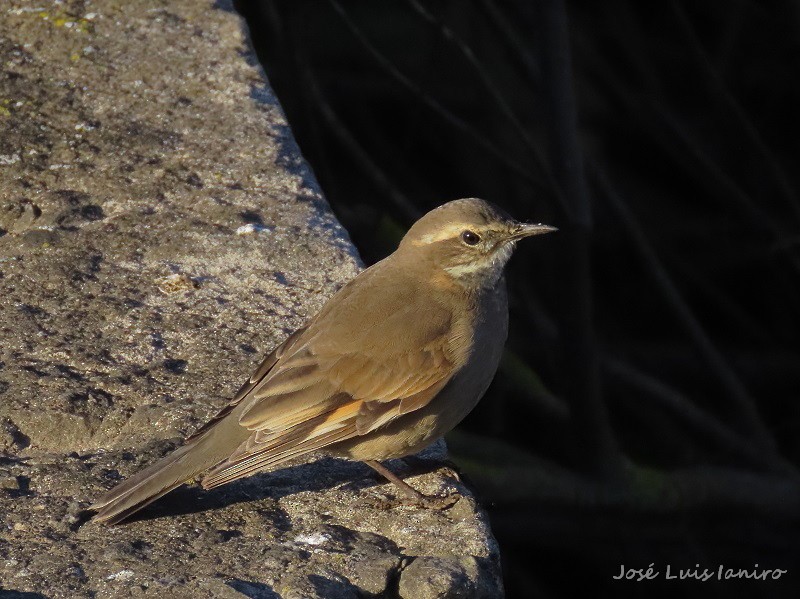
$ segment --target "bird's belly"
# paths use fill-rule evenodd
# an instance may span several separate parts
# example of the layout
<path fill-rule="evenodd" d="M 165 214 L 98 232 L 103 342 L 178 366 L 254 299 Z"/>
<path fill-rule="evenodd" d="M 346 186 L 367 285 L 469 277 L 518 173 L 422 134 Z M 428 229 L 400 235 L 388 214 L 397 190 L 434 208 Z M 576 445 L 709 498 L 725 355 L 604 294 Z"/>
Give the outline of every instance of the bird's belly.
<path fill-rule="evenodd" d="M 369 460 L 383 460 L 397 458 L 415 453 L 428 445 L 438 437 L 433 433 L 437 428 L 437 418 L 433 415 L 408 414 L 380 429 L 329 447 L 330 453 L 356 460 L 364 461 Z"/>

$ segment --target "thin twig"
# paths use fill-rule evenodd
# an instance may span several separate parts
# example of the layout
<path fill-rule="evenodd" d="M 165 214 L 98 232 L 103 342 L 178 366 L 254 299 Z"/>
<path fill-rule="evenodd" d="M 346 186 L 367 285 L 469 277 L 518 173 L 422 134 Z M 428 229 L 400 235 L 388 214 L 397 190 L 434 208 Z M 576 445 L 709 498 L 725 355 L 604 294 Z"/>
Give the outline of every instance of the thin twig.
<path fill-rule="evenodd" d="M 754 402 L 745 387 L 717 349 L 683 298 L 661 263 L 636 219 L 621 197 L 615 191 L 605 175 L 595 164 L 592 169 L 595 181 L 603 191 L 605 197 L 632 239 L 634 247 L 645 264 L 646 270 L 652 277 L 679 323 L 683 326 L 712 372 L 717 378 L 738 410 L 740 423 L 755 440 L 771 453 L 776 452 L 774 439 L 760 416 Z"/>
<path fill-rule="evenodd" d="M 634 100 L 639 97 L 629 89 L 625 85 L 604 62 L 596 56 L 592 62 L 592 72 L 603 73 L 601 79 L 617 100 L 623 103 L 630 114 L 637 118 L 642 129 L 648 131 L 653 139 L 660 143 L 660 147 L 678 163 L 694 173 L 698 181 L 712 191 L 711 198 L 723 197 L 727 200 L 733 200 L 732 204 L 724 204 L 726 209 L 732 206 L 738 207 L 740 212 L 748 221 L 756 223 L 772 235 L 776 251 L 780 251 L 796 273 L 800 273 L 800 259 L 792 253 L 792 237 L 766 212 L 730 177 L 726 174 L 702 148 L 678 119 L 664 105 L 651 100 L 647 101 Z M 653 123 L 663 123 L 662 131 L 671 135 L 668 139 L 653 128 Z M 687 156 L 693 159 L 687 161 Z"/>
<path fill-rule="evenodd" d="M 508 46 L 510 56 L 520 67 L 522 74 L 526 76 L 534 89 L 540 88 L 542 84 L 541 70 L 528 48 L 528 42 L 524 40 L 501 11 L 492 0 L 479 0 L 479 5 L 484 11 L 491 23 L 499 33 L 498 40 Z"/>
<path fill-rule="evenodd" d="M 736 328 L 758 342 L 766 345 L 772 341 L 769 334 L 763 326 L 747 313 L 745 309 L 735 301 L 734 297 L 726 293 L 715 285 L 710 279 L 697 271 L 688 260 L 676 260 L 671 256 L 666 266 L 671 266 L 681 274 L 704 295 L 714 302 L 721 312 L 726 314 Z"/>
<path fill-rule="evenodd" d="M 778 247 L 790 248 L 789 234 L 765 211 L 730 177 L 702 149 L 700 144 L 683 124 L 661 104 L 654 102 L 650 104 L 654 110 L 653 114 L 664 122 L 668 130 L 676 136 L 681 145 L 670 143 L 663 143 L 664 148 L 677 160 L 691 166 L 691 161 L 686 160 L 687 153 L 696 164 L 695 168 L 698 180 L 708 187 L 714 189 L 714 185 L 723 192 L 713 194 L 723 197 L 727 201 L 732 201 L 741 208 L 745 217 L 759 223 L 775 237 L 774 242 Z M 796 271 L 800 273 L 800 261 L 789 251 L 784 252 Z M 730 205 L 726 203 L 726 208 Z"/>
<path fill-rule="evenodd" d="M 442 37 L 454 45 L 474 71 L 486 91 L 492 99 L 497 107 L 513 126 L 515 130 L 535 157 L 538 166 L 542 174 L 555 191 L 557 199 L 563 206 L 564 198 L 558 182 L 554 177 L 549 164 L 538 144 L 529 134 L 526 126 L 519 120 L 511 107 L 500 92 L 498 87 L 487 70 L 477 58 L 471 48 L 451 29 L 416 0 L 405 0 L 414 11 L 430 24 L 437 27 Z"/>
<path fill-rule="evenodd" d="M 544 41 L 543 64 L 549 90 L 546 99 L 553 170 L 567 201 L 568 225 L 561 234 L 564 247 L 563 299 L 566 317 L 562 321 L 564 336 L 571 346 L 564 356 L 569 377 L 566 394 L 571 403 L 585 463 L 594 473 L 613 480 L 622 480 L 624 471 L 622 455 L 613 432 L 601 392 L 599 366 L 593 320 L 593 296 L 589 239 L 592 225 L 589 189 L 586 183 L 582 155 L 578 140 L 577 109 L 572 80 L 573 75 L 569 45 L 567 16 L 563 0 L 543 0 L 540 5 Z"/>
<path fill-rule="evenodd" d="M 673 388 L 627 363 L 611 357 L 604 357 L 603 366 L 609 373 L 625 383 L 647 393 L 649 398 L 658 402 L 661 406 L 682 418 L 697 431 L 701 433 L 706 440 L 714 442 L 729 454 L 737 456 L 752 466 L 772 472 L 798 476 L 797 469 L 781 456 L 774 453 L 766 453 L 762 450 L 749 444 L 746 440 Z"/>
<path fill-rule="evenodd" d="M 670 5 L 684 34 L 685 38 L 689 41 L 689 47 L 697 58 L 696 63 L 702 68 L 705 81 L 709 82 L 729 111 L 734 117 L 734 122 L 738 122 L 745 136 L 761 155 L 765 166 L 769 169 L 786 201 L 795 214 L 796 218 L 800 221 L 800 205 L 795 191 L 792 187 L 785 173 L 743 108 L 730 91 L 719 73 L 710 60 L 684 10 L 681 5 L 673 0 Z"/>
<path fill-rule="evenodd" d="M 418 85 L 397 69 L 394 64 L 371 43 L 336 0 L 329 0 L 331 5 L 351 32 L 380 66 L 399 83 L 417 97 L 447 123 L 470 138 L 478 145 L 494 157 L 507 168 L 541 191 L 553 193 L 558 192 L 547 187 L 530 174 L 530 169 L 524 167 L 514 160 L 510 159 L 505 152 L 488 140 L 478 131 L 462 119 L 455 115 L 433 98 Z"/>
<path fill-rule="evenodd" d="M 359 143 L 340 119 L 321 92 L 312 71 L 308 65 L 304 65 L 303 74 L 311 94 L 319 108 L 320 112 L 328 126 L 341 143 L 346 147 L 363 171 L 388 198 L 409 222 L 414 222 L 420 215 L 420 211 L 391 181 L 381 168 L 372 160 L 368 153 Z"/>
<path fill-rule="evenodd" d="M 524 508 L 519 516 L 536 514 L 530 506 L 558 505 L 559 511 L 574 509 L 579 511 L 596 510 L 604 514 L 635 511 L 660 514 L 707 508 L 745 510 L 751 518 L 755 514 L 787 517 L 795 521 L 800 510 L 800 486 L 796 478 L 770 473 L 756 473 L 728 467 L 702 466 L 673 470 L 669 472 L 628 464 L 629 484 L 621 486 L 614 481 L 599 481 L 576 473 L 555 462 L 518 449 L 502 441 L 460 431 L 448 443 L 468 474 L 487 497 L 498 506 L 497 515 L 516 505 Z"/>
<path fill-rule="evenodd" d="M 572 65 L 569 46 L 567 16 L 563 0 L 545 0 L 540 3 L 546 42 L 543 58 L 549 84 L 549 105 L 551 129 L 552 161 L 555 171 L 555 175 L 566 197 L 568 206 L 568 216 L 571 222 L 584 229 L 591 230 L 591 210 L 590 195 L 583 170 L 583 159 L 578 140 L 577 109 L 574 90 Z"/>

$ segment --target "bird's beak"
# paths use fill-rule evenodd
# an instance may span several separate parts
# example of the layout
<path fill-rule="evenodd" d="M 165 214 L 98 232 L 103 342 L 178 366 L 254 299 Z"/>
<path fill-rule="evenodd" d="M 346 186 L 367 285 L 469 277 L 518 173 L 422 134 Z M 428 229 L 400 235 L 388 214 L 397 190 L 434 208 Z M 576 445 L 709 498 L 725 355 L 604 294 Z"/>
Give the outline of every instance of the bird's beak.
<path fill-rule="evenodd" d="M 530 236 L 543 234 L 558 231 L 556 227 L 540 224 L 519 223 L 511 230 L 511 239 L 516 240 Z"/>

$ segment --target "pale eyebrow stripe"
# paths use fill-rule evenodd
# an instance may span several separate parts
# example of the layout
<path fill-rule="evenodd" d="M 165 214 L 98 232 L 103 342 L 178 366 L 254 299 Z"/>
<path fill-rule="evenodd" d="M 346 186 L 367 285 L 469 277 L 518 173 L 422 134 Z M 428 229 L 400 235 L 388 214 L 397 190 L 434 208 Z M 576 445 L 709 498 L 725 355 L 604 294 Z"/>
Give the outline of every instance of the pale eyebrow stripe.
<path fill-rule="evenodd" d="M 466 224 L 458 223 L 456 224 L 452 224 L 443 229 L 438 230 L 427 235 L 422 236 L 416 243 L 416 245 L 421 245 L 433 243 L 446 239 L 454 237 L 466 228 Z"/>

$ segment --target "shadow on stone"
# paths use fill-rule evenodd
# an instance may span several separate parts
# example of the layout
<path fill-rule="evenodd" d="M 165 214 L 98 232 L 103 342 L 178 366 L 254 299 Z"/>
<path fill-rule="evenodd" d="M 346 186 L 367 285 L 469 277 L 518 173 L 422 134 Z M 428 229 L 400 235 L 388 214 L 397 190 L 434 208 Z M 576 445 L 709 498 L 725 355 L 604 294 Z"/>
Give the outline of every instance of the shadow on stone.
<path fill-rule="evenodd" d="M 312 574 L 307 578 L 317 592 L 317 596 L 329 599 L 355 599 L 363 596 L 360 589 L 346 579 L 334 579 L 328 578 L 318 575 Z"/>
<path fill-rule="evenodd" d="M 250 89 L 250 98 L 254 100 L 259 104 L 266 106 L 271 106 L 278 107 L 279 105 L 276 98 L 269 87 L 266 85 L 252 85 Z M 246 58 L 253 59 L 253 55 L 248 52 L 245 56 Z"/>
<path fill-rule="evenodd" d="M 131 517 L 128 522 L 204 512 L 242 503 L 269 498 L 276 500 L 298 493 L 320 491 L 342 484 L 353 491 L 371 487 L 383 482 L 378 480 L 365 465 L 338 458 L 326 457 L 311 463 L 294 466 L 252 476 L 206 492 L 198 485 L 180 487 L 166 496 Z M 276 526 L 281 529 L 281 522 L 275 521 Z"/>
<path fill-rule="evenodd" d="M 243 581 L 243 580 L 234 579 L 226 582 L 227 585 L 250 599 L 280 599 L 280 595 L 275 592 L 269 585 L 263 583 Z"/>
<path fill-rule="evenodd" d="M 232 0 L 215 0 L 212 6 L 213 9 L 219 10 L 227 12 L 235 13 L 237 12 L 233 4 Z"/>

